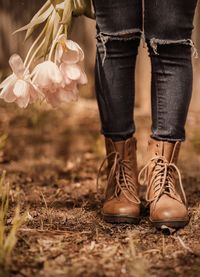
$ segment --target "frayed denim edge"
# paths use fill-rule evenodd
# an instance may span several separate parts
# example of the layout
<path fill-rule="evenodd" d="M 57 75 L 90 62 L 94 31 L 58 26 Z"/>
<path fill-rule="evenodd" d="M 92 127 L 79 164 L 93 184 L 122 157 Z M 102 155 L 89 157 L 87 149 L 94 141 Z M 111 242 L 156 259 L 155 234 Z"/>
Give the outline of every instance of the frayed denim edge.
<path fill-rule="evenodd" d="M 166 40 L 154 38 L 150 39 L 150 46 L 151 46 L 153 50 L 156 55 L 160 55 L 159 54 L 157 51 L 158 44 L 162 45 L 171 44 L 180 44 L 189 45 L 191 46 L 193 50 L 193 54 L 192 54 L 194 58 L 198 58 L 198 54 L 197 49 L 194 44 L 194 42 L 190 39 L 171 40 Z"/>
<path fill-rule="evenodd" d="M 107 51 L 106 50 L 106 43 L 109 41 L 115 40 L 122 41 L 127 41 L 136 39 L 140 39 L 142 35 L 143 38 L 143 33 L 141 29 L 137 28 L 135 28 L 133 29 L 125 30 L 117 32 L 108 33 L 104 32 L 100 32 L 96 35 L 96 39 L 100 42 L 101 42 L 102 46 L 103 46 L 104 54 L 102 61 L 102 64 L 103 66 L 106 58 Z M 127 35 L 129 36 L 124 36 Z"/>

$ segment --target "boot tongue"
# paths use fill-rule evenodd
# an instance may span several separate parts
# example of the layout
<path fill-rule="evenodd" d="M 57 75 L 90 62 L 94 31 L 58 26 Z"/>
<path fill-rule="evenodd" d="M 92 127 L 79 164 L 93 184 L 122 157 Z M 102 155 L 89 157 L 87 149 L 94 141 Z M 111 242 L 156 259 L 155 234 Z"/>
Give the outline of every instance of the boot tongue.
<path fill-rule="evenodd" d="M 161 149 L 162 153 L 162 157 L 163 155 L 167 160 L 169 162 L 177 163 L 178 154 L 180 146 L 180 142 L 173 143 L 167 142 L 162 142 L 161 148 L 162 150 Z"/>
<path fill-rule="evenodd" d="M 115 142 L 114 145 L 115 151 L 119 153 L 121 159 L 122 158 L 123 160 L 124 154 L 124 141 L 117 141 L 119 142 Z"/>
<path fill-rule="evenodd" d="M 150 153 L 154 154 L 152 155 L 164 156 L 168 162 L 172 162 L 176 163 L 177 161 L 178 154 L 180 146 L 180 142 L 172 143 L 173 142 L 161 141 L 150 140 L 149 143 L 149 147 Z"/>
<path fill-rule="evenodd" d="M 173 151 L 173 144 L 171 143 L 164 142 L 160 142 L 161 146 L 160 148 L 160 152 L 161 156 L 163 156 L 168 160 L 166 161 L 170 162 L 172 157 Z"/>

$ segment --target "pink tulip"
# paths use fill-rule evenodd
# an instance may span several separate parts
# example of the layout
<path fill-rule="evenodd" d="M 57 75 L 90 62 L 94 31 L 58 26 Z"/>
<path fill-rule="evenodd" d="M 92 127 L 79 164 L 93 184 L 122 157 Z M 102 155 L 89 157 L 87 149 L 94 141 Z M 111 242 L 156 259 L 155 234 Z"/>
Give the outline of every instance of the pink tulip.
<path fill-rule="evenodd" d="M 32 74 L 33 76 L 33 82 L 43 93 L 47 91 L 51 92 L 55 92 L 58 88 L 63 86 L 64 85 L 64 81 L 61 73 L 57 65 L 51 61 L 46 61 L 37 65 L 34 69 Z"/>
<path fill-rule="evenodd" d="M 63 102 L 67 103 L 73 101 L 77 101 L 78 99 L 78 93 L 77 86 L 75 81 L 72 81 L 71 84 L 66 86 L 62 88 L 63 87 L 58 88 L 55 92 L 44 91 L 46 101 L 54 107 L 56 107 L 60 106 Z"/>
<path fill-rule="evenodd" d="M 67 40 L 66 36 L 62 34 L 58 40 L 58 42 L 55 54 L 55 59 L 59 64 L 63 62 L 67 64 L 75 64 L 81 61 L 83 61 L 84 57 L 84 53 L 80 46 L 75 42 L 71 40 Z"/>
<path fill-rule="evenodd" d="M 13 74 L 0 84 L 1 93 L 0 94 L 0 98 L 3 98 L 7 102 L 16 102 L 19 107 L 27 107 L 29 103 L 32 103 L 42 96 L 50 104 L 54 107 L 58 106 L 63 102 L 77 101 L 78 97 L 78 91 L 77 86 L 80 84 L 87 84 L 87 77 L 82 67 L 81 63 L 84 59 L 84 55 L 83 51 L 78 44 L 71 40 L 67 40 L 66 35 L 61 35 L 57 42 L 57 46 L 55 52 L 54 62 L 50 60 L 52 55 L 49 55 L 49 60 L 36 65 L 31 74 L 30 74 L 28 69 L 26 69 L 20 56 L 16 54 L 10 57 L 9 63 L 13 71 Z M 50 51 L 53 55 L 54 50 Z"/>
<path fill-rule="evenodd" d="M 34 101 L 39 98 L 39 93 L 37 89 L 33 83 L 31 81 L 29 72 L 25 69 L 23 62 L 21 58 L 18 54 L 15 54 L 10 57 L 9 63 L 13 73 L 3 81 L 0 85 L 1 92 L 0 94 L 0 98 L 4 99 L 4 101 L 9 102 L 16 102 L 18 106 L 22 108 L 27 108 L 28 104 L 33 102 Z"/>
<path fill-rule="evenodd" d="M 68 64 L 62 63 L 60 66 L 60 71 L 61 71 L 64 78 L 64 79 L 67 78 L 66 81 L 67 84 L 68 82 L 69 79 L 71 83 L 72 80 L 79 80 L 81 76 L 81 69 L 79 65 L 75 64 Z"/>

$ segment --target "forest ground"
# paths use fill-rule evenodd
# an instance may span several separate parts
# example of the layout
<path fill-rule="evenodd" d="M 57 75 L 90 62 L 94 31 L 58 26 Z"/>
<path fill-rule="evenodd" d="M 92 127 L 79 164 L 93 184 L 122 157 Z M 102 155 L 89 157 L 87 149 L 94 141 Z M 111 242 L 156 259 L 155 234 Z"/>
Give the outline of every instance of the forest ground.
<path fill-rule="evenodd" d="M 102 220 L 100 211 L 105 180 L 105 169 L 102 173 L 100 195 L 96 191 L 96 178 L 98 169 L 105 156 L 103 136 L 99 133 L 100 128 L 96 101 L 80 99 L 77 103 L 67 105 L 60 109 L 54 110 L 45 105 L 32 107 L 25 110 L 18 109 L 13 105 L 7 105 L 1 104 L 0 134 L 7 134 L 7 141 L 0 154 L 0 169 L 7 172 L 6 179 L 10 184 L 10 207 L 7 222 L 8 229 L 11 227 L 14 210 L 19 201 L 22 212 L 29 211 L 28 218 L 18 233 L 18 239 L 6 276 L 68 277 L 81 276 L 168 276 L 200 276 L 200 127 L 200 115 L 190 112 L 187 124 L 187 141 L 183 143 L 179 163 L 188 200 L 191 219 L 189 225 L 175 232 L 171 230 L 160 231 L 151 226 L 148 220 L 148 210 L 143 207 L 141 223 L 137 226 L 124 224 L 114 225 L 106 223 Z M 150 117 L 136 108 L 135 116 L 137 129 L 136 135 L 138 142 L 138 163 L 140 168 L 144 165 L 147 141 L 150 130 Z M 145 187 L 141 187 L 141 196 L 144 202 Z"/>

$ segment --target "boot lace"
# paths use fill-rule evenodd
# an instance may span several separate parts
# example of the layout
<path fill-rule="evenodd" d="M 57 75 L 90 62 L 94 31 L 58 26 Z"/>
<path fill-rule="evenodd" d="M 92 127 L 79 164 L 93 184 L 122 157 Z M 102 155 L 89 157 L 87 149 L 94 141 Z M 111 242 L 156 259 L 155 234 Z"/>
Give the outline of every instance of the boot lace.
<path fill-rule="evenodd" d="M 181 203 L 182 203 L 182 201 L 177 193 L 175 188 L 175 184 L 174 179 L 176 173 L 178 177 L 178 184 L 180 188 L 181 193 L 183 197 L 183 201 L 186 206 L 187 206 L 187 202 L 182 182 L 180 172 L 178 168 L 174 163 L 170 162 L 167 161 L 165 157 L 161 156 L 156 156 L 151 159 L 142 169 L 139 174 L 138 179 L 140 184 L 145 184 L 149 178 L 148 176 L 149 174 L 149 167 L 153 162 L 155 166 L 151 169 L 152 175 L 147 187 L 146 198 L 147 203 L 150 204 L 153 202 L 156 204 L 157 202 L 163 194 L 165 194 Z M 150 191 L 152 191 L 153 189 L 153 196 L 151 199 L 150 195 Z"/>
<path fill-rule="evenodd" d="M 96 185 L 97 187 L 97 191 L 99 191 L 99 180 L 102 169 L 106 161 L 109 157 L 114 156 L 114 161 L 112 166 L 110 170 L 107 182 L 107 187 L 106 185 L 105 192 L 106 192 L 108 187 L 112 185 L 112 184 L 115 180 L 115 187 L 113 197 L 114 197 L 118 198 L 121 191 L 123 193 L 127 200 L 131 202 L 136 204 L 140 204 L 140 200 L 137 196 L 137 189 L 135 184 L 134 184 L 132 176 L 127 173 L 132 171 L 131 162 L 131 161 L 123 159 L 120 158 L 120 154 L 117 152 L 110 152 L 105 158 L 102 162 L 99 168 L 97 175 L 97 181 Z M 132 197 L 129 196 L 131 195 Z"/>

